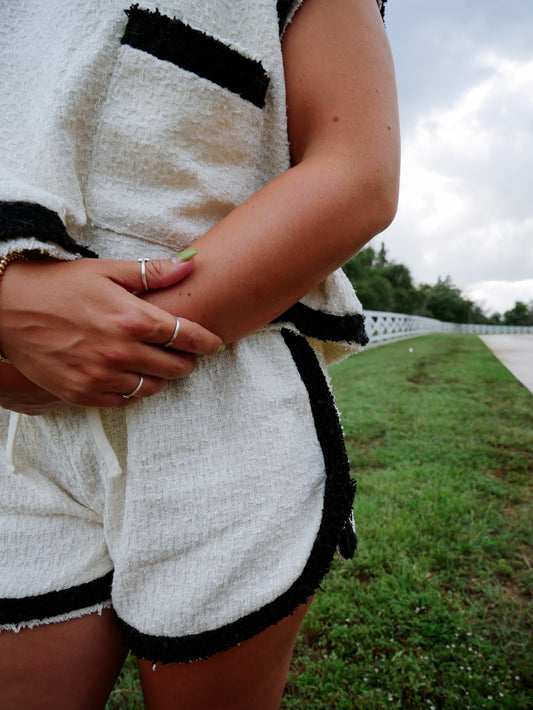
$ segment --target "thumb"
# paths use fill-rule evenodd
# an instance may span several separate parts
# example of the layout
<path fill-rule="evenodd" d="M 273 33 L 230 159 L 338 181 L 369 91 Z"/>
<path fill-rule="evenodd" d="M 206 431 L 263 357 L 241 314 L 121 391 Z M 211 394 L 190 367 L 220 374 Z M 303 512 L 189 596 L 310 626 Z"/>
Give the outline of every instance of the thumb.
<path fill-rule="evenodd" d="M 111 278 L 118 284 L 129 291 L 141 291 L 161 289 L 174 285 L 188 276 L 194 270 L 194 264 L 192 250 L 186 250 L 185 259 L 180 255 L 171 259 L 164 259 L 128 261 L 121 262 L 119 269 L 111 274 Z"/>

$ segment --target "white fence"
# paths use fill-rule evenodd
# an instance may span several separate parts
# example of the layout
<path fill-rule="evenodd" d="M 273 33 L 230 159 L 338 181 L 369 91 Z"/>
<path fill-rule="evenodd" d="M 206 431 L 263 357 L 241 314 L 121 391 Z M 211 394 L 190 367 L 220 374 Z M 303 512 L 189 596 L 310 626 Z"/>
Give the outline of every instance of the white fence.
<path fill-rule="evenodd" d="M 533 326 L 505 326 L 449 323 L 425 317 L 387 312 L 373 311 L 365 311 L 365 327 L 370 340 L 368 347 L 386 342 L 410 338 L 430 333 L 464 333 L 487 334 L 533 334 Z"/>

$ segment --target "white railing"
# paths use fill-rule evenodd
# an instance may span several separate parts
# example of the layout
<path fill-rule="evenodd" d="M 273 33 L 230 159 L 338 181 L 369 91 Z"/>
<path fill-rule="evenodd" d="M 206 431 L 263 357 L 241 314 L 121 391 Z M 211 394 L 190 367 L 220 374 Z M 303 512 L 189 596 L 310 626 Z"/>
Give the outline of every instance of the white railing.
<path fill-rule="evenodd" d="M 368 347 L 396 340 L 406 339 L 430 333 L 465 333 L 488 334 L 533 334 L 533 326 L 514 326 L 494 325 L 460 324 L 445 322 L 425 317 L 388 312 L 372 311 L 365 311 L 365 327 L 370 340 Z"/>

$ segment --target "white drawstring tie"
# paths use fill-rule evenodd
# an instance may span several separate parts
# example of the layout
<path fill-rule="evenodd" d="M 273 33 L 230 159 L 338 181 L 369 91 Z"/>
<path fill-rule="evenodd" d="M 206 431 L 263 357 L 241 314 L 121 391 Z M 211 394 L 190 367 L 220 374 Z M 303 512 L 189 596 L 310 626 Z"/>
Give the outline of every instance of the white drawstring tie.
<path fill-rule="evenodd" d="M 101 414 L 99 408 L 86 408 L 88 421 L 95 443 L 105 462 L 107 469 L 107 474 L 111 479 L 121 475 L 122 470 L 115 452 L 104 430 Z"/>

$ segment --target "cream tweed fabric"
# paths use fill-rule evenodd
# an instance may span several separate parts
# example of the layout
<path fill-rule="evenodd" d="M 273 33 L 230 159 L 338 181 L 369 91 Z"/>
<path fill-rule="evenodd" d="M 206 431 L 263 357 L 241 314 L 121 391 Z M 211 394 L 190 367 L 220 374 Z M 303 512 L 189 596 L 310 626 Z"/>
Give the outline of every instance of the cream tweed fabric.
<path fill-rule="evenodd" d="M 121 412 L 74 409 L 37 418 L 0 413 L 0 429 L 7 448 L 0 458 L 0 628 L 11 630 L 78 616 L 114 604 L 127 640 L 136 653 L 159 661 L 192 660 L 229 647 L 287 615 L 316 589 L 338 544 L 345 555 L 354 552 L 350 521 L 353 494 L 340 428 L 323 367 L 359 349 L 365 340 L 360 304 L 344 274 L 338 270 L 279 319 L 215 357 L 201 359 L 192 376 Z M 117 0 L 11 0 L 0 4 L 0 90 L 4 99 L 0 119 L 0 255 L 25 248 L 65 259 L 96 255 L 109 258 L 166 257 L 186 247 L 250 195 L 290 166 L 280 36 L 300 3 L 269 0 L 151 0 L 132 8 Z"/>

